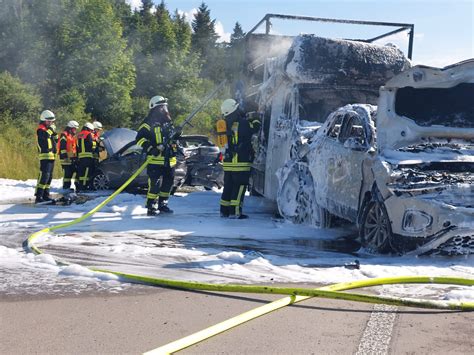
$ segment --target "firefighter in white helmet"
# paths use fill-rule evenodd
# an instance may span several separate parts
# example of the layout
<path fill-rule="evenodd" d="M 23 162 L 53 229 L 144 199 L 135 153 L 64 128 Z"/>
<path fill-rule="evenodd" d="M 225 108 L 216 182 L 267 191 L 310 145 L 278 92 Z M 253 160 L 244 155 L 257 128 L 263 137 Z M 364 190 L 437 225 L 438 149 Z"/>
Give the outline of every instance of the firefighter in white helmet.
<path fill-rule="evenodd" d="M 147 212 L 147 216 L 155 216 L 161 213 L 174 213 L 168 206 L 168 201 L 174 180 L 175 166 L 177 162 L 176 156 L 177 150 L 176 140 L 181 133 L 176 131 L 172 124 L 167 104 L 168 99 L 158 95 L 151 98 L 149 102 L 149 113 L 138 129 L 136 140 L 137 145 L 141 146 L 149 159 L 149 164 L 147 168 L 148 180 L 148 188 L 146 204 Z"/>
<path fill-rule="evenodd" d="M 49 110 L 44 110 L 40 115 L 40 121 L 36 132 L 37 134 L 37 145 L 39 154 L 40 166 L 40 171 L 35 191 L 35 203 L 39 203 L 53 200 L 50 196 L 50 186 L 52 179 L 55 159 L 57 134 L 55 131 L 55 127 L 54 122 L 56 118 L 53 112 Z"/>
<path fill-rule="evenodd" d="M 96 170 L 99 163 L 100 157 L 100 152 L 102 148 L 101 142 L 102 140 L 101 136 L 103 132 L 103 127 L 102 123 L 98 121 L 95 121 L 91 124 L 94 126 L 94 130 L 92 134 L 93 138 L 95 142 L 95 149 L 93 154 L 94 160 L 93 171 L 91 171 L 91 178 L 93 179 Z M 93 182 L 91 179 L 91 184 L 92 186 Z"/>
<path fill-rule="evenodd" d="M 235 219 L 245 219 L 249 217 L 242 213 L 243 201 L 249 182 L 251 166 L 254 158 L 254 153 L 252 145 L 252 135 L 258 132 L 260 128 L 260 124 L 259 115 L 255 112 L 245 113 L 241 108 L 238 102 L 233 99 L 225 99 L 221 106 L 221 112 L 225 120 L 227 143 L 224 152 L 223 168 L 224 170 L 224 186 L 220 202 L 220 211 L 221 217 L 227 217 Z"/>
<path fill-rule="evenodd" d="M 91 175 L 94 168 L 94 160 L 93 155 L 96 148 L 96 144 L 93 135 L 94 127 L 92 123 L 88 122 L 83 126 L 77 138 L 77 149 L 78 163 L 77 176 L 78 178 L 77 191 L 86 191 L 91 189 Z"/>
<path fill-rule="evenodd" d="M 76 134 L 79 127 L 79 123 L 74 120 L 70 120 L 67 124 L 65 129 L 60 135 L 58 146 L 58 150 L 61 164 L 63 171 L 63 189 L 67 191 L 71 189 L 72 180 L 77 170 L 77 145 Z"/>

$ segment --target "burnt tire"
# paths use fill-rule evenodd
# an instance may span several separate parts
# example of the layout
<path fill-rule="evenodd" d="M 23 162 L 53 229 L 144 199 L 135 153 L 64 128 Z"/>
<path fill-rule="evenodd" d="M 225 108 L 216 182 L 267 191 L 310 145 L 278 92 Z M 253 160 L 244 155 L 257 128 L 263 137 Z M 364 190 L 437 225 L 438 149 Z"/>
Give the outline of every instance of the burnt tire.
<path fill-rule="evenodd" d="M 306 163 L 298 162 L 291 165 L 290 170 L 286 176 L 279 189 L 277 197 L 277 202 L 280 215 L 286 219 L 298 224 L 306 224 L 316 226 L 322 228 L 329 228 L 331 224 L 331 216 L 326 209 L 322 208 L 316 201 L 315 189 L 313 179 Z"/>
<path fill-rule="evenodd" d="M 92 188 L 95 190 L 106 190 L 110 189 L 110 185 L 107 176 L 101 171 L 99 171 L 93 176 L 92 181 Z"/>
<path fill-rule="evenodd" d="M 390 220 L 383 202 L 372 200 L 365 206 L 359 233 L 362 246 L 372 252 L 383 253 L 388 253 L 394 251 L 393 244 L 394 237 L 391 228 Z"/>

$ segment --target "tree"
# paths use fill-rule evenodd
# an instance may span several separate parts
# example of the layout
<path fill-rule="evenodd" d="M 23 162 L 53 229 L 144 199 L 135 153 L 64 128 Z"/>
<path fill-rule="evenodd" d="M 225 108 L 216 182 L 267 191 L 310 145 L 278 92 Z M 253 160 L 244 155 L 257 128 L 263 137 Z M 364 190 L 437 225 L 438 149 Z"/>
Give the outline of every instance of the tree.
<path fill-rule="evenodd" d="M 215 31 L 215 20 L 211 20 L 210 15 L 210 11 L 205 3 L 202 2 L 192 22 L 193 35 L 192 33 L 192 50 L 200 55 L 203 64 L 201 73 L 201 77 L 206 78 L 210 78 L 215 82 L 220 81 L 224 77 L 223 64 L 224 59 L 222 50 L 218 49 L 216 46 L 216 42 L 218 37 Z"/>
<path fill-rule="evenodd" d="M 244 64 L 245 52 L 244 46 L 245 34 L 239 22 L 236 22 L 233 31 L 231 35 L 231 40 L 229 45 L 226 50 L 227 51 L 226 56 L 227 57 L 225 70 L 227 78 L 231 80 L 236 80 L 242 76 L 241 73 Z"/>
<path fill-rule="evenodd" d="M 185 15 L 180 15 L 176 9 L 174 16 L 173 22 L 174 28 L 176 39 L 176 43 L 178 47 L 178 50 L 184 53 L 188 53 L 191 49 L 191 43 L 192 31 L 191 27 L 185 18 Z"/>
<path fill-rule="evenodd" d="M 0 73 L 0 120 L 11 119 L 15 121 L 15 126 L 22 122 L 34 122 L 39 119 L 39 114 L 42 107 L 41 98 L 34 88 L 30 85 L 25 84 L 19 79 L 13 76 L 9 73 L 7 71 Z"/>

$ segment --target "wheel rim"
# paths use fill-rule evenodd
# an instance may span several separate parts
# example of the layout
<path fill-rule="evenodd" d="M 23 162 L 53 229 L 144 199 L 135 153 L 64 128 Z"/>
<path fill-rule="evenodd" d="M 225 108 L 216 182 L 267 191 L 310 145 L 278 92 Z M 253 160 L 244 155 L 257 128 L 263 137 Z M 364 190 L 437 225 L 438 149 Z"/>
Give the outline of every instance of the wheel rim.
<path fill-rule="evenodd" d="M 379 202 L 375 202 L 370 209 L 367 214 L 364 225 L 364 237 L 366 242 L 368 246 L 371 246 L 377 249 L 384 247 L 390 235 L 389 221 L 387 216 L 383 209 L 383 206 Z"/>
<path fill-rule="evenodd" d="M 108 181 L 106 176 L 104 175 L 106 174 L 99 174 L 95 176 L 93 180 L 93 185 L 96 190 L 103 190 L 108 189 Z"/>

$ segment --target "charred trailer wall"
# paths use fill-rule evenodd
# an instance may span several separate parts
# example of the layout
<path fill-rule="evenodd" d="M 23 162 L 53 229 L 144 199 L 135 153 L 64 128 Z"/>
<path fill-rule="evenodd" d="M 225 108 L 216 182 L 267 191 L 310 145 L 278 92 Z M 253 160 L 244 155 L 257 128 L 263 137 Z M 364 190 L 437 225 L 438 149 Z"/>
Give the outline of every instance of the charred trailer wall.
<path fill-rule="evenodd" d="M 389 46 L 382 46 L 374 44 L 355 41 L 331 39 L 319 37 L 312 35 L 301 35 L 296 37 L 289 51 L 283 68 L 295 83 L 308 83 L 332 85 L 343 85 L 354 86 L 363 85 L 377 88 L 385 84 L 390 78 L 411 67 L 410 62 L 398 48 Z"/>

